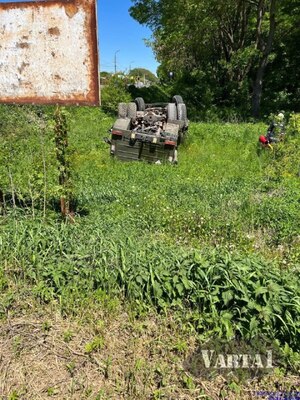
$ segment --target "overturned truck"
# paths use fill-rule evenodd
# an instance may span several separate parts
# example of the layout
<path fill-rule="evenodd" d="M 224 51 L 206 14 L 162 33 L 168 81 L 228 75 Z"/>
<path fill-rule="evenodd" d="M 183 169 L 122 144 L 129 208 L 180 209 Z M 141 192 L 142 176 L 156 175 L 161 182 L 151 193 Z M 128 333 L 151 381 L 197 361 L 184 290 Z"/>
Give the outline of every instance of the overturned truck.
<path fill-rule="evenodd" d="M 184 140 L 188 127 L 187 111 L 185 105 L 181 96 L 175 95 L 170 103 L 160 103 L 146 104 L 142 97 L 136 98 L 134 102 L 128 103 L 120 103 L 118 107 L 118 117 L 113 126 L 110 130 L 111 138 L 106 140 L 110 145 L 110 149 L 111 155 L 123 161 L 137 161 L 142 160 L 153 163 L 168 162 L 173 163 L 177 163 L 177 148 Z"/>

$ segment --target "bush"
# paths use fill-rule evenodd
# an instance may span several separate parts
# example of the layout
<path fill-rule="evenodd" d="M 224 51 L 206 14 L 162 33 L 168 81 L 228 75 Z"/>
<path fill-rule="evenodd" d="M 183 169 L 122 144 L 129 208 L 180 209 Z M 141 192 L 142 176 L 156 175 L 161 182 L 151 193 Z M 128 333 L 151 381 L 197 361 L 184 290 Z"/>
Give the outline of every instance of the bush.
<path fill-rule="evenodd" d="M 159 86 L 155 84 L 154 84 L 149 87 L 137 88 L 133 85 L 129 86 L 129 88 L 128 89 L 132 97 L 132 98 L 141 97 L 145 100 L 146 103 L 165 102 L 169 102 L 170 100 L 170 94 L 161 86 Z"/>
<path fill-rule="evenodd" d="M 287 134 L 295 136 L 296 135 L 300 135 L 300 114 L 292 114 L 290 117 L 289 123 L 287 129 Z"/>
<path fill-rule="evenodd" d="M 284 177 L 300 177 L 300 163 L 299 159 L 300 147 L 300 114 L 292 114 L 288 124 L 284 141 L 279 143 L 274 146 L 274 156 L 272 161 L 269 165 L 267 169 L 269 174 L 274 178 L 278 179 Z"/>
<path fill-rule="evenodd" d="M 102 89 L 101 98 L 102 96 L 102 107 L 105 112 L 115 115 L 117 112 L 119 102 L 131 102 L 131 97 L 127 90 L 126 81 L 125 79 L 113 76 L 108 80 L 108 84 Z"/>

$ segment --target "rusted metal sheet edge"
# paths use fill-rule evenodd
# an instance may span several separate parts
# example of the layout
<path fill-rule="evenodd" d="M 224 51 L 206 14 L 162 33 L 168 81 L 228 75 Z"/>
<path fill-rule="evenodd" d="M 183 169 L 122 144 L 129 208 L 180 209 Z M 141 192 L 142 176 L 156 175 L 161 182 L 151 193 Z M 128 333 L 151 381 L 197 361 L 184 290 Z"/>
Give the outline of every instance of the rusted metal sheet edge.
<path fill-rule="evenodd" d="M 49 7 L 60 4 L 67 5 L 75 5 L 84 6 L 89 12 L 88 14 L 90 18 L 89 25 L 88 42 L 90 47 L 91 63 L 91 87 L 89 93 L 84 99 L 78 95 L 73 96 L 69 99 L 63 99 L 60 97 L 25 97 L 17 99 L 7 98 L 4 96 L 0 97 L 0 104 L 40 104 L 45 105 L 50 104 L 71 105 L 79 105 L 96 106 L 100 104 L 100 94 L 98 58 L 97 22 L 96 0 L 59 0 L 55 1 L 51 0 L 50 1 L 44 0 L 46 1 L 0 3 L 0 10 L 29 8 L 41 6 L 45 7 Z"/>
<path fill-rule="evenodd" d="M 83 101 L 81 97 L 77 100 L 71 99 L 70 100 L 66 99 L 66 100 L 59 98 L 48 98 L 42 97 L 36 98 L 24 97 L 17 100 L 14 100 L 10 98 L 6 99 L 2 97 L 0 99 L 0 104 L 19 105 L 50 105 L 73 106 L 99 106 L 100 102 L 99 93 L 97 97 L 92 95 L 87 97 Z"/>

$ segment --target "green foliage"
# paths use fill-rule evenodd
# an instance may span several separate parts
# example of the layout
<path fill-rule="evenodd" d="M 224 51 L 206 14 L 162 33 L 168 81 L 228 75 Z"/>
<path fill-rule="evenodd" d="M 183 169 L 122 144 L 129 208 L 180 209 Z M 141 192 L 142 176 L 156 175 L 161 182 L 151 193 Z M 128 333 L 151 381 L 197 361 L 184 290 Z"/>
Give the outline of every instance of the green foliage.
<path fill-rule="evenodd" d="M 287 129 L 287 134 L 291 136 L 293 136 L 300 135 L 300 114 L 293 114 L 290 116 L 289 123 Z"/>
<path fill-rule="evenodd" d="M 277 146 L 273 153 L 266 151 L 256 154 L 258 135 L 267 128 L 261 124 L 200 124 L 192 123 L 186 143 L 179 149 L 179 166 L 149 165 L 145 163 L 122 163 L 110 158 L 108 149 L 102 141 L 113 120 L 98 109 L 77 108 L 69 110 L 70 132 L 69 140 L 73 190 L 77 205 L 74 225 L 63 223 L 48 201 L 45 217 L 37 201 L 29 208 L 19 204 L 6 206 L 6 214 L 0 217 L 0 257 L 2 261 L 0 268 L 0 311 L 3 318 L 14 309 L 19 290 L 13 290 L 16 286 L 43 303 L 56 301 L 63 313 L 77 313 L 90 307 L 103 308 L 112 316 L 122 307 L 122 302 L 130 303 L 140 313 L 152 308 L 160 312 L 175 312 L 182 322 L 204 336 L 212 334 L 227 338 L 237 335 L 250 339 L 260 333 L 271 339 L 277 339 L 283 347 L 286 342 L 293 352 L 299 350 L 300 308 L 299 290 L 300 252 L 299 179 L 285 161 L 285 150 L 293 160 L 299 150 L 294 146 L 288 147 L 290 142 L 298 138 L 293 121 L 288 130 L 286 148 Z M 39 138 L 40 117 L 32 110 L 18 109 L 1 108 L 6 126 L 10 126 L 14 113 L 23 119 L 24 133 L 15 116 L 16 128 L 21 134 L 14 138 L 12 128 L 3 128 L 6 135 L 1 136 L 2 156 L 5 161 L 0 174 L 6 194 L 12 189 L 5 174 L 9 165 L 14 185 L 14 192 L 23 197 L 29 192 L 27 173 L 35 174 L 40 165 L 37 155 L 41 154 L 44 144 Z M 49 131 L 45 173 L 56 169 L 54 145 Z M 99 350 L 105 345 L 100 328 L 95 339 L 87 343 L 86 353 Z M 282 152 L 282 173 L 278 176 L 270 172 L 279 163 L 278 152 Z M 55 192 L 56 180 L 47 179 L 47 196 Z M 16 143 L 13 164 L 6 147 L 11 143 Z M 44 323 L 45 334 L 51 330 L 51 325 Z M 32 114 L 36 119 L 29 125 L 26 121 Z M 184 344 L 178 343 L 177 352 L 184 351 Z M 72 337 L 66 333 L 64 339 L 67 343 Z M 194 383 L 187 380 L 184 384 L 188 387 Z M 74 374 L 74 368 L 69 367 L 70 374 Z"/>
<path fill-rule="evenodd" d="M 88 353 L 88 354 L 98 350 L 101 350 L 104 346 L 104 339 L 103 337 L 95 336 L 92 341 L 87 343 L 86 342 L 85 348 L 85 352 Z"/>
<path fill-rule="evenodd" d="M 196 387 L 192 377 L 186 374 L 184 374 L 182 379 L 183 383 L 183 386 L 188 389 L 191 390 L 195 389 L 195 387 Z"/>
<path fill-rule="evenodd" d="M 267 168 L 269 175 L 275 179 L 279 179 L 284 176 L 296 177 L 300 177 L 300 162 L 299 158 L 300 150 L 300 114 L 292 114 L 289 121 L 286 132 L 286 136 L 283 141 L 274 147 L 273 161 Z"/>
<path fill-rule="evenodd" d="M 111 114 L 115 115 L 118 108 L 118 103 L 123 102 L 128 102 L 132 100 L 127 90 L 127 81 L 124 77 L 120 78 L 115 75 L 106 80 L 106 84 L 103 88 L 101 94 L 101 98 L 102 106 L 103 110 Z"/>
<path fill-rule="evenodd" d="M 150 244 L 145 240 L 139 240 L 138 249 L 135 241 L 110 237 L 105 239 L 104 232 L 97 231 L 95 226 L 85 226 L 84 230 L 87 240 L 78 245 L 75 241 L 83 227 L 44 227 L 42 238 L 39 226 L 31 226 L 32 239 L 26 241 L 26 252 L 22 258 L 18 249 L 19 259 L 23 266 L 19 271 L 14 273 L 15 279 L 26 278 L 27 282 L 36 285 L 35 294 L 47 301 L 41 290 L 41 283 L 51 291 L 50 299 L 59 299 L 66 309 L 71 307 L 87 296 L 92 296 L 94 304 L 103 291 L 116 295 L 119 294 L 131 301 L 151 305 L 159 309 L 174 308 L 183 310 L 187 308 L 195 312 L 192 320 L 199 332 L 215 333 L 222 337 L 231 337 L 238 332 L 245 338 L 249 339 L 259 334 L 263 334 L 282 343 L 287 342 L 294 350 L 299 346 L 297 333 L 300 328 L 299 309 L 300 304 L 298 270 L 279 269 L 255 256 L 235 254 L 209 248 L 205 251 L 189 251 L 154 240 Z M 86 353 L 103 347 L 103 341 L 100 336 L 86 345 Z M 51 248 L 51 256 L 43 252 L 42 242 L 46 248 Z M 25 227 L 19 226 L 18 237 Z M 7 256 L 8 263 L 13 261 Z M 28 231 L 25 237 L 31 237 Z M 33 263 L 33 254 L 37 255 Z M 16 254 L 14 250 L 12 257 Z"/>
<path fill-rule="evenodd" d="M 59 188 L 56 183 L 58 180 L 58 169 L 55 160 L 55 147 L 53 139 L 53 120 L 51 116 L 51 109 L 43 107 L 35 108 L 30 108 L 11 106 L 0 106 L 0 132 L 1 136 L 0 147 L 0 187 L 4 195 L 4 201 L 16 207 L 17 204 L 21 204 L 27 207 L 31 207 L 33 212 L 36 207 L 43 209 L 47 206 L 52 198 L 58 195 Z"/>
<path fill-rule="evenodd" d="M 68 134 L 69 128 L 67 119 L 68 115 L 67 111 L 63 108 L 57 107 L 54 114 L 54 131 L 55 139 L 56 155 L 58 164 L 59 174 L 59 179 L 60 191 L 61 199 L 63 199 L 63 203 L 61 203 L 61 209 L 62 213 L 66 216 L 70 213 L 70 202 L 72 198 L 72 189 L 70 171 L 70 158 L 68 148 Z"/>
<path fill-rule="evenodd" d="M 153 83 L 157 83 L 158 82 L 158 78 L 150 71 L 144 68 L 134 68 L 129 72 L 129 76 L 131 76 L 135 78 L 140 78 L 142 82 L 145 76 L 145 79 Z"/>
<path fill-rule="evenodd" d="M 297 46 L 300 37 L 299 8 L 297 1 L 266 1 L 252 2 L 245 0 L 225 0 L 221 2 L 216 0 L 157 0 L 134 0 L 130 12 L 131 16 L 151 29 L 153 33 L 151 45 L 158 60 L 161 64 L 157 73 L 163 83 L 169 83 L 169 73 L 174 72 L 172 86 L 182 87 L 191 96 L 189 103 L 196 115 L 203 115 L 208 109 L 223 119 L 223 114 L 233 111 L 242 117 L 251 113 L 251 103 L 260 102 L 260 86 L 263 81 L 262 109 L 265 114 L 281 108 L 292 111 L 299 111 L 299 85 L 299 53 Z M 173 93 L 183 93 L 177 90 Z M 271 12 L 274 7 L 275 15 Z M 222 113 L 218 113 L 221 108 Z"/>
<path fill-rule="evenodd" d="M 64 342 L 69 343 L 72 339 L 74 335 L 72 331 L 68 330 L 64 332 L 63 338 Z"/>
<path fill-rule="evenodd" d="M 9 400 L 18 400 L 20 398 L 18 393 L 15 389 L 9 396 Z"/>
<path fill-rule="evenodd" d="M 298 66 L 300 61 L 300 53 L 297 44 L 300 37 L 299 10 L 299 2 L 295 0 L 283 1 L 279 2 L 280 16 L 277 32 L 272 52 L 273 55 L 272 60 L 266 72 L 265 83 L 264 97 L 262 105 L 263 111 L 265 114 L 272 112 L 274 109 L 279 110 L 281 109 L 299 112 L 299 87 L 298 83 L 300 79 L 300 74 Z"/>
<path fill-rule="evenodd" d="M 149 87 L 136 88 L 133 84 L 128 87 L 128 90 L 131 95 L 133 99 L 138 97 L 142 97 L 145 101 L 146 103 L 165 102 L 169 102 L 171 97 L 170 95 L 162 85 L 158 85 L 154 84 Z"/>

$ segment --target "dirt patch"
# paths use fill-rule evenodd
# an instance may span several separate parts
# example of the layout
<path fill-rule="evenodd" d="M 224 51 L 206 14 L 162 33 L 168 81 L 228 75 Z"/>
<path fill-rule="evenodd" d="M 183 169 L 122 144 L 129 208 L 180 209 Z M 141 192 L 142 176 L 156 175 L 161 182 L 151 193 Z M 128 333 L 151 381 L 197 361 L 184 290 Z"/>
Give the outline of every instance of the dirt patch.
<path fill-rule="evenodd" d="M 263 382 L 252 381 L 242 387 L 229 385 L 224 378 L 218 377 L 212 382 L 197 379 L 188 374 L 183 367 L 186 354 L 195 348 L 196 339 L 193 335 L 183 334 L 179 322 L 170 318 L 154 316 L 136 320 L 126 313 L 121 313 L 115 318 L 106 318 L 100 311 L 89 324 L 78 319 L 64 318 L 59 314 L 45 312 L 24 317 L 10 317 L 0 323 L 0 398 L 35 399 L 115 399 L 142 400 L 149 399 L 189 400 L 201 398 L 208 399 L 255 399 L 254 390 L 271 390 L 278 386 L 280 379 L 276 376 L 267 379 Z M 288 379 L 282 377 L 282 381 L 291 385 L 300 385 L 299 377 L 292 377 Z"/>

